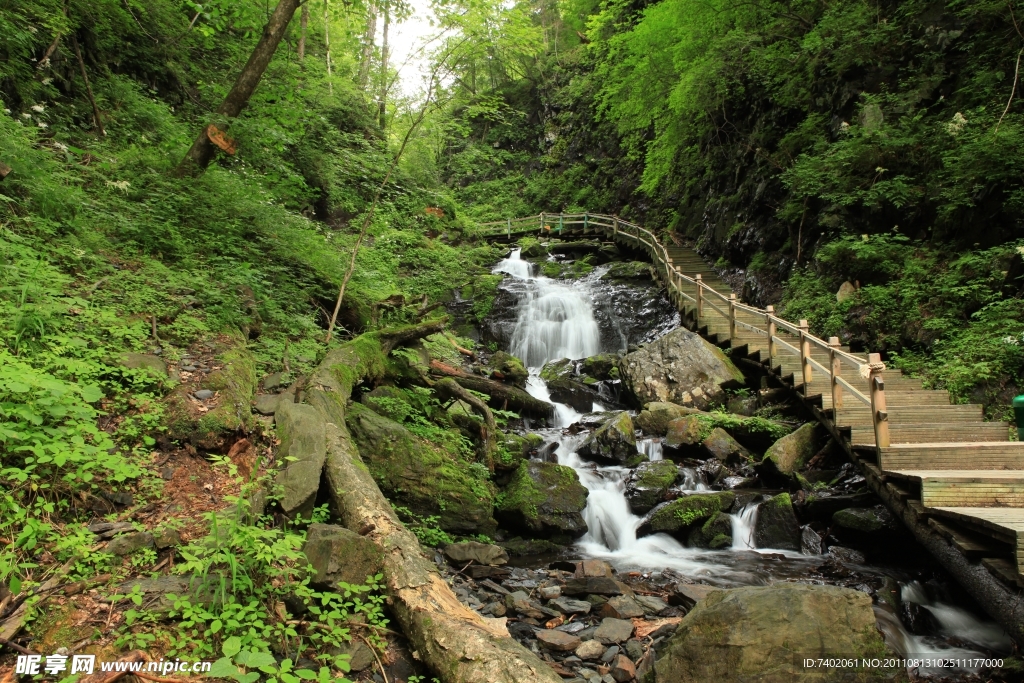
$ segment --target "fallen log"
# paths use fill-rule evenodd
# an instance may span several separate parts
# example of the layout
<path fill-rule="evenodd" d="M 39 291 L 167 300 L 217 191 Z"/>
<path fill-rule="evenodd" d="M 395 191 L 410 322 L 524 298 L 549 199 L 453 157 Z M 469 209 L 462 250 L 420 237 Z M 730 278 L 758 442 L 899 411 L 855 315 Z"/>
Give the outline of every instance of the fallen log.
<path fill-rule="evenodd" d="M 509 636 L 504 619 L 486 619 L 459 602 L 430 559 L 422 553 L 418 540 L 400 521 L 368 472 L 345 425 L 345 408 L 354 386 L 365 379 L 383 373 L 383 358 L 394 346 L 437 331 L 431 322 L 397 331 L 364 335 L 330 352 L 309 380 L 303 402 L 313 406 L 325 423 L 327 444 L 325 471 L 330 493 L 344 524 L 352 530 L 367 530 L 365 535 L 384 550 L 384 584 L 393 614 L 415 650 L 414 655 L 426 663 L 445 683 L 558 683 L 561 679 L 548 665 Z"/>
<path fill-rule="evenodd" d="M 456 399 L 460 400 L 471 406 L 474 411 L 481 416 L 484 421 L 481 437 L 483 442 L 482 446 L 488 468 L 493 474 L 494 468 L 494 455 L 497 450 L 497 444 L 496 440 L 497 428 L 496 422 L 491 411 L 483 401 L 462 387 L 452 377 L 445 377 L 437 382 L 433 388 L 443 400 Z"/>
<path fill-rule="evenodd" d="M 525 416 L 551 418 L 555 414 L 553 405 L 545 401 L 535 398 L 526 392 L 516 387 L 465 372 L 436 360 L 431 360 L 429 367 L 432 373 L 453 378 L 461 387 L 490 395 L 492 402 L 492 407 L 514 410 Z"/>

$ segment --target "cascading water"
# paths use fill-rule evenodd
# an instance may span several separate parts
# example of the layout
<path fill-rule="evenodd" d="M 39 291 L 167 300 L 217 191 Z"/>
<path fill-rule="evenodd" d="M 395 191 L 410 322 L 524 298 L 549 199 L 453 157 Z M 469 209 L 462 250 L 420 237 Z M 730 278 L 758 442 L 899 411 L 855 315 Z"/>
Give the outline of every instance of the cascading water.
<path fill-rule="evenodd" d="M 630 471 L 624 467 L 601 467 L 583 460 L 576 452 L 586 434 L 567 434 L 562 431 L 584 417 L 570 406 L 553 401 L 539 370 L 548 362 L 564 358 L 579 359 L 618 349 L 600 349 L 600 329 L 595 319 L 590 286 L 604 271 L 597 268 L 589 277 L 570 283 L 535 275 L 533 267 L 517 250 L 495 267 L 494 272 L 510 274 L 522 287 L 517 319 L 512 332 L 511 350 L 531 371 L 526 390 L 534 396 L 555 406 L 554 426 L 541 432 L 557 444 L 557 463 L 573 468 L 589 494 L 583 516 L 589 528 L 576 547 L 585 556 L 608 560 L 620 570 L 673 570 L 686 576 L 722 586 L 764 584 L 779 580 L 800 580 L 808 576 L 821 560 L 786 551 L 756 549 L 753 539 L 759 504 L 750 501 L 731 517 L 732 549 L 712 551 L 686 547 L 668 535 L 656 534 L 637 539 L 636 531 L 641 518 L 633 514 L 625 495 L 625 483 Z M 947 604 L 929 601 L 919 586 L 906 585 L 903 600 L 919 602 L 932 612 L 945 633 L 957 635 L 994 652 L 1006 651 L 1006 636 L 996 625 L 976 619 L 966 611 Z M 875 608 L 890 646 L 907 656 L 979 656 L 979 652 L 947 645 L 928 638 L 909 634 L 893 611 Z M 692 468 L 681 468 L 682 493 L 710 490 Z M 641 439 L 636 446 L 653 461 L 662 459 L 662 445 L 659 439 Z M 604 411 L 604 407 L 595 401 L 592 411 Z"/>

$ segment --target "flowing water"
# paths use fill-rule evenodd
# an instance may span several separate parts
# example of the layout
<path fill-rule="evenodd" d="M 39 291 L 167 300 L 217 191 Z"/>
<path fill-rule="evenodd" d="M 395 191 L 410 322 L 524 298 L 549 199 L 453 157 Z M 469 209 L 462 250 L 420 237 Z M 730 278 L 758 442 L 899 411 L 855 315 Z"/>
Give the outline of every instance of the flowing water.
<path fill-rule="evenodd" d="M 730 550 L 706 550 L 686 547 L 672 537 L 661 533 L 637 539 L 636 530 L 641 518 L 633 514 L 625 495 L 625 482 L 631 470 L 620 466 L 599 466 L 584 460 L 575 452 L 587 434 L 570 434 L 564 430 L 584 416 L 565 404 L 553 402 L 539 371 L 546 363 L 563 358 L 581 359 L 603 352 L 622 352 L 625 348 L 601 348 L 601 332 L 594 314 L 593 291 L 605 269 L 599 268 L 586 277 L 575 281 L 556 280 L 535 274 L 534 267 L 515 250 L 493 270 L 513 277 L 519 298 L 518 315 L 511 333 L 510 352 L 522 360 L 531 373 L 526 388 L 535 397 L 555 405 L 554 424 L 538 432 L 557 444 L 557 463 L 573 468 L 590 494 L 583 514 L 589 530 L 577 543 L 577 549 L 582 556 L 607 560 L 620 571 L 654 572 L 670 569 L 686 577 L 719 586 L 762 585 L 789 580 L 809 580 L 822 558 L 787 551 L 754 548 L 753 536 L 758 504 L 749 503 L 731 516 L 733 544 Z M 888 644 L 904 655 L 979 656 L 978 651 L 1008 652 L 1010 642 L 1001 628 L 951 604 L 931 600 L 918 583 L 904 584 L 902 600 L 919 604 L 932 613 L 945 635 L 955 635 L 965 646 L 956 648 L 941 638 L 911 635 L 892 610 L 875 608 Z M 683 494 L 709 489 L 692 468 L 681 468 Z M 640 439 L 636 447 L 653 461 L 663 458 L 659 439 Z M 919 671 L 923 675 L 947 675 L 949 671 Z M 627 335 L 620 331 L 605 338 L 625 339 Z M 878 568 L 861 567 L 868 573 L 882 574 Z M 604 411 L 604 407 L 595 402 L 592 412 Z"/>

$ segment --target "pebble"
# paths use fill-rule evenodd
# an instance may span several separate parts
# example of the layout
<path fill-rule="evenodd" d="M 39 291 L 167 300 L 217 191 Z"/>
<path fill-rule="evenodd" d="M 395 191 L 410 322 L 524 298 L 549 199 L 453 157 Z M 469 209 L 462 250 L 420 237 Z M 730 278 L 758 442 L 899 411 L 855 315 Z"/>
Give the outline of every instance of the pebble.
<path fill-rule="evenodd" d="M 606 651 L 604 646 L 596 640 L 583 641 L 575 651 L 576 656 L 583 660 L 595 660 L 600 658 Z"/>
<path fill-rule="evenodd" d="M 618 654 L 621 649 L 617 646 L 611 646 L 604 652 L 600 659 L 604 663 L 610 663 Z"/>
<path fill-rule="evenodd" d="M 572 651 L 581 645 L 581 641 L 579 637 L 563 632 L 556 630 L 543 630 L 536 634 L 537 639 L 541 645 L 551 650 L 558 652 L 563 652 Z"/>
<path fill-rule="evenodd" d="M 539 591 L 540 596 L 545 599 L 555 599 L 561 596 L 561 587 L 556 585 L 554 586 L 549 586 L 540 588 Z"/>
<path fill-rule="evenodd" d="M 625 641 L 632 635 L 634 626 L 631 621 L 624 620 L 613 618 L 604 618 L 594 633 L 594 638 L 603 643 L 608 645 Z"/>

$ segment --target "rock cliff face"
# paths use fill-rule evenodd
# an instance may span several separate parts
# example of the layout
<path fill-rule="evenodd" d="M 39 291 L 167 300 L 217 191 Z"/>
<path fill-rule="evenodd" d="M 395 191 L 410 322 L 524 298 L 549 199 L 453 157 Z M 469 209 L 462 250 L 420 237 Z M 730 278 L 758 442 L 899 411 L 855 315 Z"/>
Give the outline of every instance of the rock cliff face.
<path fill-rule="evenodd" d="M 622 376 L 634 398 L 640 404 L 651 402 L 670 402 L 685 406 L 704 408 L 724 397 L 723 384 L 744 382 L 743 375 L 721 350 L 707 342 L 698 335 L 684 328 L 679 328 L 663 336 L 640 349 L 625 356 L 620 365 Z"/>

